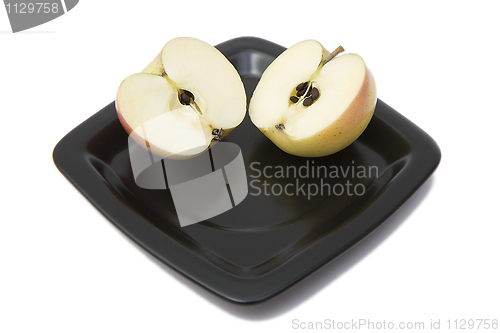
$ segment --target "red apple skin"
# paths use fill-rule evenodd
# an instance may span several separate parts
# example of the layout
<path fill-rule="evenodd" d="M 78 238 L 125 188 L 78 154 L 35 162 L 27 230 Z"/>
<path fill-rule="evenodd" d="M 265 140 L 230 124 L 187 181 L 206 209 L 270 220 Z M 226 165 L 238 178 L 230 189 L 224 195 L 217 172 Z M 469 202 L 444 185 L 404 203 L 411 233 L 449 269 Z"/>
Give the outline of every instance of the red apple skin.
<path fill-rule="evenodd" d="M 144 148 L 148 149 L 150 145 L 141 137 L 137 135 L 127 122 L 125 120 L 121 112 L 120 113 L 120 108 L 118 98 L 115 98 L 115 106 L 117 113 L 118 118 L 122 126 L 128 135 L 129 135 L 140 145 Z M 161 59 L 161 51 L 145 69 L 140 73 L 148 73 L 157 75 L 161 75 L 163 71 L 163 67 Z"/>
<path fill-rule="evenodd" d="M 118 99 L 116 99 L 115 102 L 115 106 L 117 113 L 118 118 L 122 126 L 128 135 L 143 148 L 149 150 L 150 146 L 148 142 L 146 142 L 143 138 L 136 134 L 136 133 L 125 120 L 120 110 Z M 157 154 L 159 153 L 158 151 Z"/>
<path fill-rule="evenodd" d="M 271 128 L 261 131 L 268 137 L 281 149 L 290 154 L 305 157 L 320 157 L 330 155 L 339 151 L 347 147 L 357 139 L 367 127 L 374 113 L 377 100 L 376 93 L 376 87 L 373 75 L 365 65 L 366 71 L 363 83 L 356 97 L 351 104 L 337 120 L 321 131 L 310 137 L 299 140 L 294 140 L 288 136 L 282 131 L 275 128 Z"/>

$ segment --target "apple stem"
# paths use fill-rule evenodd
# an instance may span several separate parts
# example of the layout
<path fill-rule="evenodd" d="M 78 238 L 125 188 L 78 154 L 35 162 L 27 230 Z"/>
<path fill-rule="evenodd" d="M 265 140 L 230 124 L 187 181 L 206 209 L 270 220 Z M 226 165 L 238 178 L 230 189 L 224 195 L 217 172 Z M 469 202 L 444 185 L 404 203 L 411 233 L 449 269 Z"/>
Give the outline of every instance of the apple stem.
<path fill-rule="evenodd" d="M 323 66 L 339 54 L 343 52 L 344 50 L 345 49 L 341 46 L 339 46 L 322 61 L 322 66 Z"/>

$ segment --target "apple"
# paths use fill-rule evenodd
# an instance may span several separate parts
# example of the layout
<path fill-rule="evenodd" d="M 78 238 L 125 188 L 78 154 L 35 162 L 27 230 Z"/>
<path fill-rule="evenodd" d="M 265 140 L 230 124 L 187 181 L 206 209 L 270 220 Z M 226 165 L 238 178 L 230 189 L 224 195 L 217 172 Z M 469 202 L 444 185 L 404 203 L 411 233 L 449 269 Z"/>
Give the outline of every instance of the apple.
<path fill-rule="evenodd" d="M 252 122 L 278 147 L 289 154 L 305 157 L 320 157 L 335 153 L 347 147 L 358 138 L 365 129 L 373 116 L 377 100 L 375 82 L 373 76 L 360 56 L 352 53 L 336 56 L 345 50 L 340 47 L 330 54 L 317 40 L 305 40 L 294 45 L 283 52 L 267 67 L 256 87 L 249 104 L 249 114 Z"/>
<path fill-rule="evenodd" d="M 186 37 L 180 37 L 167 42 L 158 56 L 140 73 L 133 74 L 124 79 L 118 89 L 115 104 L 119 120 L 128 134 L 142 147 L 163 158 L 184 159 L 199 155 L 241 123 L 246 113 L 246 94 L 240 76 L 234 67 L 224 55 L 214 47 L 198 39 Z"/>

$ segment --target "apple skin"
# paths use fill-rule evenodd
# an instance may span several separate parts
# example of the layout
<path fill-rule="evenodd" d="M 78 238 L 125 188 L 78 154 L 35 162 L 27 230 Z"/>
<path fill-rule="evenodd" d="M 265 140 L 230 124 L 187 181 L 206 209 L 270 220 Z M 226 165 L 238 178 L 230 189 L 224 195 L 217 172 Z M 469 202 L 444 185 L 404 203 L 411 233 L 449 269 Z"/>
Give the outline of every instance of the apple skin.
<path fill-rule="evenodd" d="M 275 128 L 260 129 L 262 133 L 268 137 L 277 147 L 290 154 L 305 157 L 321 157 L 333 154 L 347 147 L 359 137 L 368 125 L 374 113 L 377 101 L 375 79 L 365 64 L 365 77 L 361 87 L 357 95 L 353 101 L 340 117 L 327 127 L 314 135 L 300 140 L 295 140 L 286 135 L 283 131 Z"/>

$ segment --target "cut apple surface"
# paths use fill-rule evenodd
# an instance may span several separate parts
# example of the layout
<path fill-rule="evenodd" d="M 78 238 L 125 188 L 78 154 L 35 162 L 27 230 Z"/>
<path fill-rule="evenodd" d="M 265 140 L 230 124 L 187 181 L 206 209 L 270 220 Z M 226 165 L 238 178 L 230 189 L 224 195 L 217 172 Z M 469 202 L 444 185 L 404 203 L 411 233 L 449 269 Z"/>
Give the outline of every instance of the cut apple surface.
<path fill-rule="evenodd" d="M 376 88 L 373 76 L 359 55 L 354 54 L 336 55 L 344 50 L 341 46 L 331 53 L 315 40 L 306 40 L 287 49 L 270 64 L 263 74 L 252 96 L 249 107 L 249 114 L 252 121 L 268 138 L 284 151 L 297 156 L 312 157 L 326 156 L 342 150 L 356 140 L 366 128 L 372 117 L 376 104 Z"/>
<path fill-rule="evenodd" d="M 224 55 L 214 47 L 195 38 L 181 37 L 168 42 L 157 57 L 140 73 L 130 75 L 120 85 L 115 102 L 119 120 L 126 131 L 136 142 L 158 156 L 179 159 L 188 158 L 200 154 L 215 142 L 221 139 L 243 121 L 246 111 L 246 96 L 243 84 L 237 71 Z"/>

